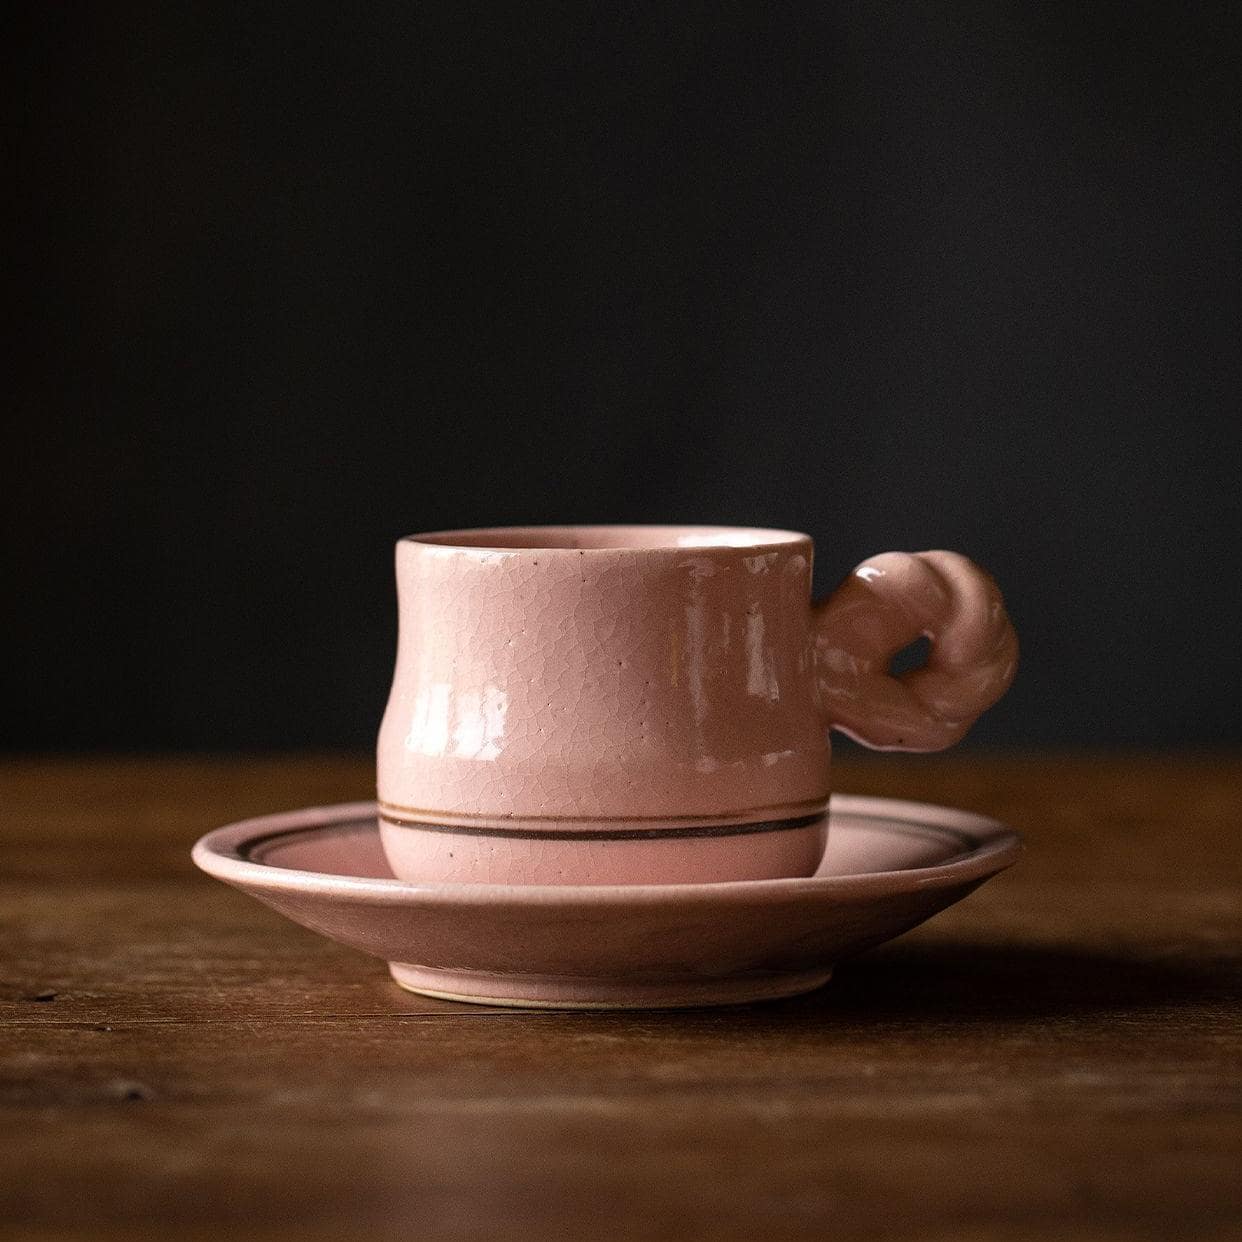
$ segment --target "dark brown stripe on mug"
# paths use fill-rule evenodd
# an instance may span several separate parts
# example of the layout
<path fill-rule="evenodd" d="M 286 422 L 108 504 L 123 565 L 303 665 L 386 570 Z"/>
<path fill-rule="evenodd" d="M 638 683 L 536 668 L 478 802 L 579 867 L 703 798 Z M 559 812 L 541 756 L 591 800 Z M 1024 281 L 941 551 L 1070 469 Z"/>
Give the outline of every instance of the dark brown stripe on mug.
<path fill-rule="evenodd" d="M 803 801 L 755 808 L 739 815 L 724 815 L 718 812 L 675 816 L 667 815 L 646 815 L 623 817 L 613 815 L 555 814 L 546 815 L 502 817 L 518 823 L 547 824 L 565 822 L 611 824 L 621 819 L 631 823 L 650 822 L 654 827 L 675 820 L 678 827 L 684 825 L 723 826 L 728 823 L 769 822 L 783 821 L 804 815 L 819 816 L 827 812 L 827 796 Z M 398 822 L 444 824 L 446 812 L 406 806 L 380 800 L 377 804 L 380 816 L 389 817 Z M 470 814 L 460 817 L 466 827 L 471 827 L 479 816 Z M 764 820 L 747 820 L 745 814 L 764 814 Z"/>
<path fill-rule="evenodd" d="M 466 826 L 442 824 L 402 818 L 386 813 L 379 814 L 381 821 L 392 826 L 412 828 L 432 832 L 471 836 L 498 837 L 512 839 L 599 840 L 608 841 L 702 838 L 719 837 L 786 831 L 810 826 L 826 819 L 827 811 L 814 814 L 787 819 L 735 824 L 667 828 L 601 829 L 596 830 L 509 828 L 476 825 Z"/>

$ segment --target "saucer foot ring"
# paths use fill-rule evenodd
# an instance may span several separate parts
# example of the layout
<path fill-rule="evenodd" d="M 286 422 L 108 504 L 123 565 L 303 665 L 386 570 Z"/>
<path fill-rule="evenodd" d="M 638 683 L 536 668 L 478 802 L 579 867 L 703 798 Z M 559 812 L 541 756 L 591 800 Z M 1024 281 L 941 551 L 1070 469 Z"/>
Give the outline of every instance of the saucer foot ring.
<path fill-rule="evenodd" d="M 440 999 L 476 1004 L 522 1008 L 599 1010 L 610 1009 L 685 1008 L 749 1003 L 799 995 L 817 989 L 831 979 L 831 969 L 754 974 L 732 978 L 676 978 L 651 982 L 641 980 L 506 974 L 440 969 L 390 962 L 391 977 L 405 990 Z"/>

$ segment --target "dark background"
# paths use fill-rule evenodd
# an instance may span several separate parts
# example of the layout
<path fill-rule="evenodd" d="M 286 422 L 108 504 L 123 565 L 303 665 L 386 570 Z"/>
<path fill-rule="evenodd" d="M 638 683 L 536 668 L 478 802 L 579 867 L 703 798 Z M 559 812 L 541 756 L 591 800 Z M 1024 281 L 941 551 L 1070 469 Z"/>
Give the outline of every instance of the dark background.
<path fill-rule="evenodd" d="M 559 521 L 704 521 L 791 526 L 815 535 L 822 591 L 871 551 L 944 545 L 970 553 L 999 577 L 1025 645 L 1016 689 L 974 732 L 975 745 L 1210 745 L 1242 742 L 1242 515 L 1239 504 L 1238 21 L 1227 6 L 1081 4 L 560 7 L 401 4 L 18 6 L 10 38 L 16 240 L 11 443 L 5 450 L 1 746 L 19 748 L 370 746 L 387 689 L 395 631 L 390 545 L 402 533 L 450 526 Z"/>

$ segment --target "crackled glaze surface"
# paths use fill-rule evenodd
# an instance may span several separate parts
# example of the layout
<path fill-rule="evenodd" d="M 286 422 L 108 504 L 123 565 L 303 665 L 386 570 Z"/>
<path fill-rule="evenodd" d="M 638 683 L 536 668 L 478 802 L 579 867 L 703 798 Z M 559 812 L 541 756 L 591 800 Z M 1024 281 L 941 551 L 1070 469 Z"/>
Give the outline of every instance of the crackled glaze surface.
<path fill-rule="evenodd" d="M 735 532 L 743 547 L 706 542 L 636 547 L 645 529 L 472 532 L 471 537 L 565 543 L 549 547 L 481 547 L 431 542 L 436 536 L 404 539 L 396 547 L 400 629 L 392 694 L 379 736 L 380 802 L 411 818 L 562 821 L 579 829 L 599 820 L 778 819 L 819 810 L 828 796 L 828 746 L 813 673 L 810 605 L 811 544 L 809 538 L 768 532 Z M 632 542 L 596 547 L 601 539 Z"/>
<path fill-rule="evenodd" d="M 665 874 L 680 879 L 742 879 L 807 873 L 830 788 L 830 725 L 877 746 L 928 749 L 954 742 L 1011 678 L 1016 646 L 989 578 L 963 558 L 944 553 L 888 554 L 863 563 L 833 599 L 814 609 L 811 600 L 812 542 L 799 533 L 741 527 L 531 527 L 450 532 L 404 538 L 395 553 L 401 627 L 393 685 L 378 740 L 378 788 L 390 861 L 409 878 L 581 883 L 647 880 Z M 933 638 L 929 669 L 898 682 L 886 674 L 890 655 L 922 631 Z M 703 830 L 763 822 L 782 831 L 722 836 L 705 845 Z M 638 839 L 656 832 L 667 835 L 658 845 Z"/>

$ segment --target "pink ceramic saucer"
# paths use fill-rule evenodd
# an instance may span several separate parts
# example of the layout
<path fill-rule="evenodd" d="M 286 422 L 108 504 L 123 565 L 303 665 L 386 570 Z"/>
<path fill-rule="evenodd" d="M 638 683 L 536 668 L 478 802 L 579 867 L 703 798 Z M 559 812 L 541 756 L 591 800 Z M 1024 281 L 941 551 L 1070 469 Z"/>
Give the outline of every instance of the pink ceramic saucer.
<path fill-rule="evenodd" d="M 194 846 L 193 859 L 202 870 L 254 896 L 294 921 L 346 945 L 386 960 L 396 982 L 409 990 L 460 1001 L 530 1007 L 591 1008 L 679 1007 L 747 1002 L 806 993 L 829 980 L 835 962 L 903 933 L 955 902 L 1015 861 L 1021 850 L 1019 835 L 997 822 L 968 812 L 897 800 L 837 795 L 831 800 L 829 841 L 817 873 L 807 878 L 652 886 L 522 886 L 415 883 L 393 879 L 382 852 L 374 802 L 305 809 L 231 824 L 206 835 Z"/>

